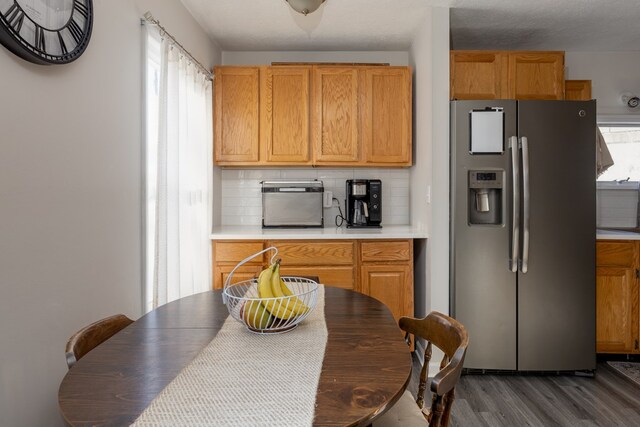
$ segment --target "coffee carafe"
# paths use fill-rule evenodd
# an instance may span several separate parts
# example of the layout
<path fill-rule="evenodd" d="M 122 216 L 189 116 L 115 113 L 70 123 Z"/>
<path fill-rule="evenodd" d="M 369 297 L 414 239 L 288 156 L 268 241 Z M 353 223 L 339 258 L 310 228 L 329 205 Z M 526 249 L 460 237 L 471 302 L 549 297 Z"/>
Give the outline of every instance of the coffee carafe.
<path fill-rule="evenodd" d="M 347 228 L 368 228 L 366 227 L 380 228 L 382 220 L 382 203 L 381 190 L 382 184 L 380 180 L 366 180 L 357 179 L 355 180 L 346 180 L 346 202 L 345 200 Z"/>

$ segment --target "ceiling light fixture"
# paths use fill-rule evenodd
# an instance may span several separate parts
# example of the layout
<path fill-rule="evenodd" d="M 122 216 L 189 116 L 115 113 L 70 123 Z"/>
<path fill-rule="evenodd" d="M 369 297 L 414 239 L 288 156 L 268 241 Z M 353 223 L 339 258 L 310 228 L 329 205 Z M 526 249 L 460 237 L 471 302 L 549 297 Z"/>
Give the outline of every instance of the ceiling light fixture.
<path fill-rule="evenodd" d="M 297 12 L 302 14 L 306 16 L 310 13 L 312 13 L 318 9 L 326 0 L 286 0 L 289 5 L 293 9 Z"/>

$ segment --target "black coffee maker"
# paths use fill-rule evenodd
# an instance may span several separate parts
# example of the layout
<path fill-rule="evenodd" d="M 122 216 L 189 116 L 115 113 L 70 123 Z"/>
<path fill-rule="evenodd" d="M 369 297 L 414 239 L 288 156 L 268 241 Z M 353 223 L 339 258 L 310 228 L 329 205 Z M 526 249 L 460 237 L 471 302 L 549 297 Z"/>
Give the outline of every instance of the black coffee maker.
<path fill-rule="evenodd" d="M 346 181 L 346 199 L 345 203 L 346 209 L 346 219 L 348 228 L 381 228 L 382 216 L 382 185 L 381 180 L 366 180 L 356 179 Z"/>

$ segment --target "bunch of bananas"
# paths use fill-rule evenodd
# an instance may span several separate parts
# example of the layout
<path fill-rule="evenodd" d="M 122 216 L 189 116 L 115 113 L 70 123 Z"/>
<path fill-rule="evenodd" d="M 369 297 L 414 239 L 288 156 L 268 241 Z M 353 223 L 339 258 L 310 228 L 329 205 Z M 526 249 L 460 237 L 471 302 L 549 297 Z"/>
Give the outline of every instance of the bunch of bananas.
<path fill-rule="evenodd" d="M 255 329 L 266 329 L 278 322 L 285 323 L 308 312 L 311 309 L 292 293 L 280 276 L 280 259 L 266 269 L 262 270 L 258 278 L 258 295 L 260 299 L 246 301 L 242 307 L 240 312 L 240 316 L 249 327 Z"/>

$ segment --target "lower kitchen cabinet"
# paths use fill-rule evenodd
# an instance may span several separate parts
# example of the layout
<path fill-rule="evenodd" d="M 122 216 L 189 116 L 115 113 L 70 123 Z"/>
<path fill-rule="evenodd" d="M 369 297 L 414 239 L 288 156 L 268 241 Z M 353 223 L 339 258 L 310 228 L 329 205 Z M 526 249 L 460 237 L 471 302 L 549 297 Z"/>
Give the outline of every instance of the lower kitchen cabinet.
<path fill-rule="evenodd" d="M 257 276 L 264 267 L 261 265 L 255 265 L 251 266 L 243 266 L 237 269 L 233 274 L 231 283 L 235 283 L 251 279 Z M 233 266 L 227 265 L 222 265 L 214 266 L 213 289 L 222 289 L 231 272 L 235 266 L 235 263 Z"/>
<path fill-rule="evenodd" d="M 302 277 L 315 276 L 319 278 L 320 283 L 327 284 L 336 287 L 353 290 L 354 288 L 356 276 L 353 267 L 335 266 L 315 266 L 311 267 L 289 266 L 284 266 L 281 270 L 281 274 L 284 276 L 298 276 Z"/>
<path fill-rule="evenodd" d="M 280 241 L 267 241 L 265 247 L 273 246 L 279 249 L 278 257 L 282 259 L 281 270 L 281 275 L 300 276 L 317 276 L 321 283 L 347 289 L 355 289 L 356 277 L 353 263 L 357 242 L 352 240 L 328 241 Z"/>
<path fill-rule="evenodd" d="M 597 241 L 596 282 L 596 347 L 598 353 L 620 353 L 624 354 L 639 353 L 640 325 L 639 306 L 640 300 L 638 275 L 640 275 L 639 243 L 635 241 Z"/>
<path fill-rule="evenodd" d="M 365 294 L 377 299 L 387 305 L 397 320 L 401 317 L 413 312 L 413 291 L 412 268 L 408 265 L 363 265 L 361 268 L 361 291 Z M 408 288 L 411 283 L 411 289 Z"/>
<path fill-rule="evenodd" d="M 263 241 L 214 241 L 212 246 L 213 262 L 213 289 L 222 289 L 226 280 L 235 266 L 241 261 L 263 249 Z M 265 260 L 264 254 L 249 261 L 233 273 L 232 283 L 248 280 L 254 277 L 262 270 Z"/>
<path fill-rule="evenodd" d="M 278 257 L 282 259 L 281 274 L 295 276 L 318 276 L 321 283 L 328 285 L 357 291 L 377 299 L 387 305 L 396 320 L 403 316 L 414 316 L 413 297 L 414 293 L 413 278 L 413 241 L 409 239 L 379 240 L 291 240 L 257 241 L 213 241 L 213 289 L 222 289 L 226 279 L 235 265 L 246 257 L 267 247 L 274 246 L 279 250 Z M 262 269 L 270 262 L 271 254 L 267 253 L 264 257 L 260 257 L 242 266 L 234 274 L 232 282 L 247 280 L 257 276 Z"/>

